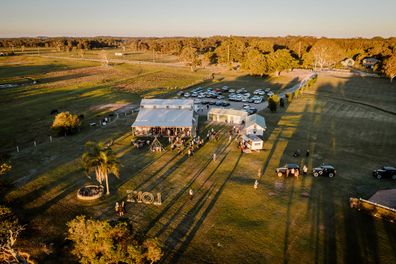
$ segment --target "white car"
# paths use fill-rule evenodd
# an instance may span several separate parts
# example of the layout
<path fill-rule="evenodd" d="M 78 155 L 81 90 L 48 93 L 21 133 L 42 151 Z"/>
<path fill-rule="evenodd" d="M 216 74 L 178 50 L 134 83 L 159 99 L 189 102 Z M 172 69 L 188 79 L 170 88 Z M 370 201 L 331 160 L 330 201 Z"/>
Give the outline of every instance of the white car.
<path fill-rule="evenodd" d="M 229 89 L 229 91 L 227 92 L 231 93 L 235 93 L 235 89 Z"/>
<path fill-rule="evenodd" d="M 191 96 L 190 93 L 185 93 L 184 96 L 185 97 L 187 98 Z"/>
<path fill-rule="evenodd" d="M 267 93 L 268 98 L 269 97 L 271 97 L 275 94 L 271 91 Z"/>
<path fill-rule="evenodd" d="M 259 104 L 264 100 L 262 98 L 258 98 L 260 99 L 255 99 L 254 102 L 255 104 Z"/>

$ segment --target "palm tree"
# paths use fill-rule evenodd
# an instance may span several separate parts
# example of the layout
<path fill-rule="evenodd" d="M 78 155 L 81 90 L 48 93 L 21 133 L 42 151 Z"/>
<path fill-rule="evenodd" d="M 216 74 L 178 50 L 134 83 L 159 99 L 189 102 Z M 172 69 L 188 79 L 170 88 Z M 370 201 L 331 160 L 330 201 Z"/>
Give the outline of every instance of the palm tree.
<path fill-rule="evenodd" d="M 106 183 L 106 190 L 107 190 L 106 194 L 109 195 L 110 193 L 108 179 L 108 174 L 111 173 L 118 177 L 119 177 L 119 164 L 114 153 L 110 147 L 106 147 L 103 143 L 98 143 L 90 141 L 86 143 L 87 152 L 82 155 L 83 166 L 88 173 L 95 171 L 97 181 L 102 185 L 104 179 Z"/>

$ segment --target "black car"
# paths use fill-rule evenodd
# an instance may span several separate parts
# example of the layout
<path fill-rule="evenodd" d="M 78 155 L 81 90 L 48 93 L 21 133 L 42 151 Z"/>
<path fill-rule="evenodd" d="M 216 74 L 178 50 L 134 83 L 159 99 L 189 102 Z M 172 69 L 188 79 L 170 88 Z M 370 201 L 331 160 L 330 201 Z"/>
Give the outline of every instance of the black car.
<path fill-rule="evenodd" d="M 223 108 L 224 107 L 230 106 L 230 103 L 228 102 L 223 101 L 222 104 Z"/>
<path fill-rule="evenodd" d="M 336 175 L 336 171 L 334 167 L 332 165 L 328 165 L 322 164 L 321 166 L 313 169 L 313 176 L 316 177 L 321 176 L 334 177 Z"/>
<path fill-rule="evenodd" d="M 276 169 L 276 172 L 279 177 L 285 176 L 289 176 L 289 175 L 298 177 L 300 173 L 300 169 L 299 165 L 290 163 L 292 164 L 286 164 L 283 166 Z"/>
<path fill-rule="evenodd" d="M 384 166 L 381 168 L 373 171 L 373 176 L 377 178 L 378 179 L 387 178 L 391 178 L 394 180 L 396 180 L 396 168 L 389 166 Z"/>

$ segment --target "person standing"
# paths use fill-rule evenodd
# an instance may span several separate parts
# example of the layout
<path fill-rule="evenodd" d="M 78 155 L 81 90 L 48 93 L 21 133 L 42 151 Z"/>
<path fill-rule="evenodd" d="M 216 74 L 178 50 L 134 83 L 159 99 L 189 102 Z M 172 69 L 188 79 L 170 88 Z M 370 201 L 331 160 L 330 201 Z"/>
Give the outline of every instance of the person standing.
<path fill-rule="evenodd" d="M 309 157 L 310 153 L 309 149 L 307 149 L 306 152 L 306 157 Z"/>
<path fill-rule="evenodd" d="M 254 189 L 257 189 L 258 185 L 258 180 L 255 180 L 254 187 Z"/>
<path fill-rule="evenodd" d="M 213 152 L 213 161 L 215 162 L 217 157 L 215 152 L 214 154 Z"/>
<path fill-rule="evenodd" d="M 125 212 L 125 203 L 126 202 L 122 201 L 120 211 L 120 216 L 123 216 Z"/>
<path fill-rule="evenodd" d="M 115 207 L 115 211 L 118 215 L 119 213 L 119 204 L 120 203 L 116 202 Z"/>
<path fill-rule="evenodd" d="M 193 198 L 193 191 L 190 187 L 189 192 L 190 200 L 194 199 Z"/>
<path fill-rule="evenodd" d="M 303 170 L 304 175 L 307 175 L 308 169 L 306 165 L 304 163 Z"/>

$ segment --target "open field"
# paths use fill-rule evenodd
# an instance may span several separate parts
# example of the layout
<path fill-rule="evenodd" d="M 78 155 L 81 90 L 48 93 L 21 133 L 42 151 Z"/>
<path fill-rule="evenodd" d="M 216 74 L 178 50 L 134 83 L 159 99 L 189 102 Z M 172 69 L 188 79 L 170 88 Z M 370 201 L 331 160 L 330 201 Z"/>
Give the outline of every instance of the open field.
<path fill-rule="evenodd" d="M 58 51 L 54 48 L 26 48 L 22 53 L 22 49 L 15 49 L 15 53 L 19 55 L 48 55 L 64 57 L 77 58 L 96 59 L 100 59 L 101 57 L 100 53 L 104 50 L 107 55 L 108 59 L 120 59 L 130 61 L 142 61 L 164 63 L 179 63 L 178 56 L 171 55 L 158 53 L 157 52 L 153 53 L 152 51 L 134 51 L 128 50 L 124 51 L 121 49 L 111 48 L 99 49 L 85 50 L 82 52 L 78 50 L 74 50 L 70 52 Z M 122 53 L 124 56 L 116 56 L 115 53 Z M 12 49 L 7 50 L 12 52 Z"/>
<path fill-rule="evenodd" d="M 159 237 L 166 250 L 165 263 L 396 263 L 396 227 L 349 209 L 349 196 L 369 197 L 379 189 L 394 188 L 394 181 L 378 181 L 370 175 L 372 169 L 395 162 L 396 148 L 396 117 L 389 113 L 344 99 L 361 100 L 367 103 L 380 103 L 384 109 L 394 109 L 396 85 L 380 79 L 328 76 L 319 76 L 317 84 L 305 94 L 277 113 L 263 112 L 268 126 L 264 149 L 261 153 L 241 154 L 234 142 L 228 143 L 228 127 L 200 122 L 200 131 L 203 135 L 213 127 L 222 134 L 218 142 L 208 142 L 190 158 L 171 151 L 156 153 L 130 148 L 129 128 L 136 115 L 117 120 L 106 127 L 91 128 L 85 125 L 79 134 L 25 149 L 12 156 L 13 171 L 2 180 L 0 200 L 12 207 L 28 227 L 21 244 L 41 263 L 70 263 L 73 259 L 68 252 L 70 244 L 64 240 L 66 229 L 65 223 L 77 215 L 82 214 L 103 219 L 115 219 L 114 202 L 125 199 L 127 190 L 162 192 L 163 204 L 158 207 L 139 204 L 127 204 L 127 217 L 131 219 L 137 232 Z M 12 66 L 0 64 L 0 83 L 19 82 L 22 75 L 34 78 L 38 83 L 0 90 L 2 146 L 13 146 L 16 139 L 22 141 L 33 139 L 33 135 L 47 135 L 51 108 L 85 114 L 87 120 L 96 120 L 111 110 L 97 108 L 104 105 L 129 103 L 137 104 L 141 96 L 174 96 L 174 86 L 185 87 L 202 80 L 209 74 L 205 71 L 192 73 L 188 69 L 176 70 L 163 67 L 124 65 L 116 65 L 106 68 L 93 63 L 80 64 L 70 61 L 26 57 L 27 63 L 17 58 Z M 114 148 L 122 164 L 120 180 L 111 176 L 110 185 L 112 194 L 97 202 L 85 203 L 76 200 L 76 192 L 82 185 L 93 182 L 84 175 L 79 162 L 84 143 L 89 140 L 108 140 L 117 139 Z M 221 82 L 204 84 L 213 87 L 227 85 L 233 88 L 244 87 L 250 90 L 271 87 L 275 92 L 297 83 L 296 76 L 286 74 L 278 78 L 260 79 L 233 74 L 226 74 Z M 310 175 L 297 179 L 276 177 L 274 169 L 286 162 L 306 163 L 311 168 L 322 162 L 329 162 L 336 166 L 338 174 L 335 178 L 314 178 Z M 310 157 L 292 158 L 293 151 L 310 148 Z M 264 172 L 255 191 L 253 185 L 259 169 Z M 188 196 L 189 187 L 196 191 L 192 201 Z M 24 75 L 9 67 L 24 67 Z M 210 161 L 214 151 L 218 156 L 217 162 Z M 364 95 L 360 94 L 359 88 L 364 86 Z M 1 58 L 0 63 L 9 63 Z"/>
<path fill-rule="evenodd" d="M 103 115 L 108 109 L 97 110 L 99 105 L 116 104 L 138 103 L 140 97 L 164 96 L 164 94 L 175 93 L 177 88 L 182 88 L 201 82 L 209 74 L 205 71 L 200 71 L 193 73 L 187 68 L 172 68 L 142 65 L 142 66 L 119 64 L 108 67 L 104 67 L 97 63 L 32 57 L 18 57 L 0 58 L 0 84 L 11 83 L 21 85 L 17 87 L 0 90 L 0 101 L 1 105 L 0 112 L 2 116 L 2 128 L 0 132 L 0 143 L 5 148 L 11 147 L 43 138 L 47 138 L 50 132 L 48 128 L 53 119 L 49 112 L 54 109 L 61 111 L 65 110 L 80 114 L 84 114 L 87 120 L 98 119 L 98 115 Z M 37 83 L 33 84 L 34 79 Z"/>

